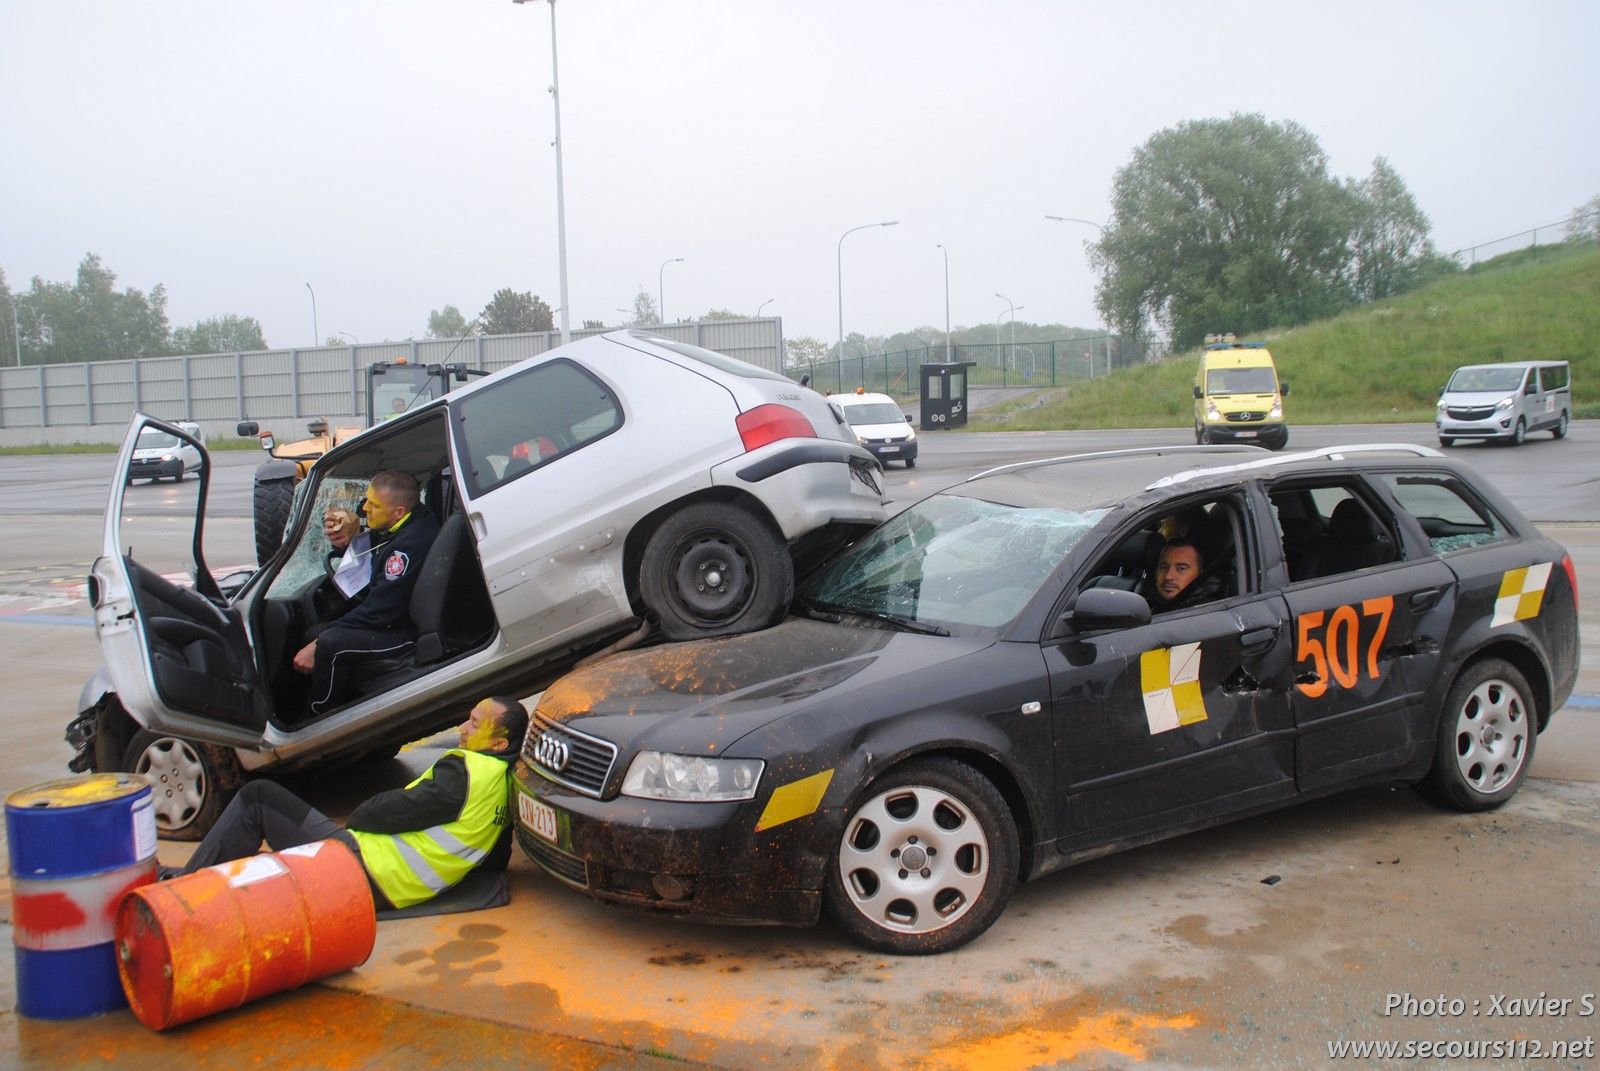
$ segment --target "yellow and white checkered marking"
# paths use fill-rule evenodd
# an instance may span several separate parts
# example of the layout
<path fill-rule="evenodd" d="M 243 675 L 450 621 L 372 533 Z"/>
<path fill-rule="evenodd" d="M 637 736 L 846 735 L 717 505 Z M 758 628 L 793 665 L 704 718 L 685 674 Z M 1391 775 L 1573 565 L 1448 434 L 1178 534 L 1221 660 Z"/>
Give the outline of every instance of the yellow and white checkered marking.
<path fill-rule="evenodd" d="M 1509 570 L 1504 574 L 1495 603 L 1491 627 L 1497 627 L 1538 616 L 1547 584 L 1552 568 L 1552 563 L 1543 563 L 1524 568 Z"/>
<path fill-rule="evenodd" d="M 1204 703 L 1199 680 L 1201 661 L 1200 643 L 1192 643 L 1143 652 L 1140 662 L 1143 700 L 1150 731 L 1153 735 L 1207 720 L 1208 716 Z"/>

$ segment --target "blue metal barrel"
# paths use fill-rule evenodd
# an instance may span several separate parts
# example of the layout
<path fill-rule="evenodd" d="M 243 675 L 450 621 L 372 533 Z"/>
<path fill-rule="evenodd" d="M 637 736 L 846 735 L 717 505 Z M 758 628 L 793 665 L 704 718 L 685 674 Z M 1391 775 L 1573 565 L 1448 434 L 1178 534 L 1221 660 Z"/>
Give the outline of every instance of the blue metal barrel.
<path fill-rule="evenodd" d="M 12 882 L 12 917 L 19 1013 L 35 1019 L 69 1019 L 126 1008 L 113 948 L 117 907 L 126 892 L 156 880 L 156 825 L 148 779 L 134 774 L 92 774 L 39 784 L 13 793 L 6 798 L 6 826 Z"/>

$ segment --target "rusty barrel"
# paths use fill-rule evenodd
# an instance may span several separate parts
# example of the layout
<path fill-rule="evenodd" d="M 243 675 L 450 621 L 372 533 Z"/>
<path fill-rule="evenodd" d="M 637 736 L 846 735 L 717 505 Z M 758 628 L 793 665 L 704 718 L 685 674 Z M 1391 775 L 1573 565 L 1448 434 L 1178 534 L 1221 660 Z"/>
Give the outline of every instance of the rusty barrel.
<path fill-rule="evenodd" d="M 125 1006 L 114 950 L 114 928 L 119 902 L 129 890 L 155 881 L 157 832 L 149 783 L 142 775 L 105 773 L 50 781 L 11 793 L 6 800 L 6 826 L 12 882 L 12 919 L 19 1013 L 37 1019 L 69 1019 L 113 1011 Z"/>
<path fill-rule="evenodd" d="M 332 839 L 218 865 L 135 891 L 124 899 L 115 924 L 117 964 L 130 1010 L 146 1027 L 162 1030 L 358 966 L 371 954 L 376 934 L 375 907 L 365 870 L 354 852 Z"/>

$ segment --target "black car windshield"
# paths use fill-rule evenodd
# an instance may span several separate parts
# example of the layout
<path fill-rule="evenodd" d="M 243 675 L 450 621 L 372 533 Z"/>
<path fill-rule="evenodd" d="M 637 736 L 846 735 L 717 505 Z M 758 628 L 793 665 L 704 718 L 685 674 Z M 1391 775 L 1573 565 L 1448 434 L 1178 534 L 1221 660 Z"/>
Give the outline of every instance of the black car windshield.
<path fill-rule="evenodd" d="M 1524 368 L 1512 366 L 1496 368 L 1462 368 L 1455 372 L 1446 389 L 1458 392 L 1507 392 L 1517 389 L 1522 383 Z"/>
<path fill-rule="evenodd" d="M 1276 393 L 1277 387 L 1273 371 L 1270 367 L 1259 366 L 1211 370 L 1207 377 L 1207 393 L 1215 395 L 1245 393 L 1262 394 Z"/>
<path fill-rule="evenodd" d="M 146 428 L 140 431 L 136 446 L 137 449 L 174 449 L 180 446 L 179 440 L 171 434 L 151 428 Z"/>
<path fill-rule="evenodd" d="M 891 403 L 872 403 L 857 405 L 840 405 L 849 423 L 853 425 L 867 425 L 903 423 L 905 418 L 901 410 Z"/>
<path fill-rule="evenodd" d="M 928 625 L 998 627 L 1014 619 L 1068 552 L 1108 512 L 1104 509 L 1078 510 L 1011 506 L 948 492 L 924 500 L 886 522 L 808 582 L 800 593 L 803 600 L 820 610 L 891 616 Z"/>

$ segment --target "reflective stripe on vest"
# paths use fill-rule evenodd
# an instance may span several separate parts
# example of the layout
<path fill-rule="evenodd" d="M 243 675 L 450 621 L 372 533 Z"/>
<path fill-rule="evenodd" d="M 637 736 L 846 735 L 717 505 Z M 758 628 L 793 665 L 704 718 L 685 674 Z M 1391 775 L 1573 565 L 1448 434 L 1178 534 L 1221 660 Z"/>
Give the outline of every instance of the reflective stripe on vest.
<path fill-rule="evenodd" d="M 451 749 L 444 754 L 462 756 L 468 772 L 468 796 L 456 820 L 425 830 L 392 835 L 350 830 L 360 846 L 363 864 L 379 888 L 397 909 L 423 902 L 456 884 L 492 850 L 508 822 L 509 765 L 503 760 L 463 749 Z M 411 788 L 432 777 L 433 767 L 406 788 Z"/>

